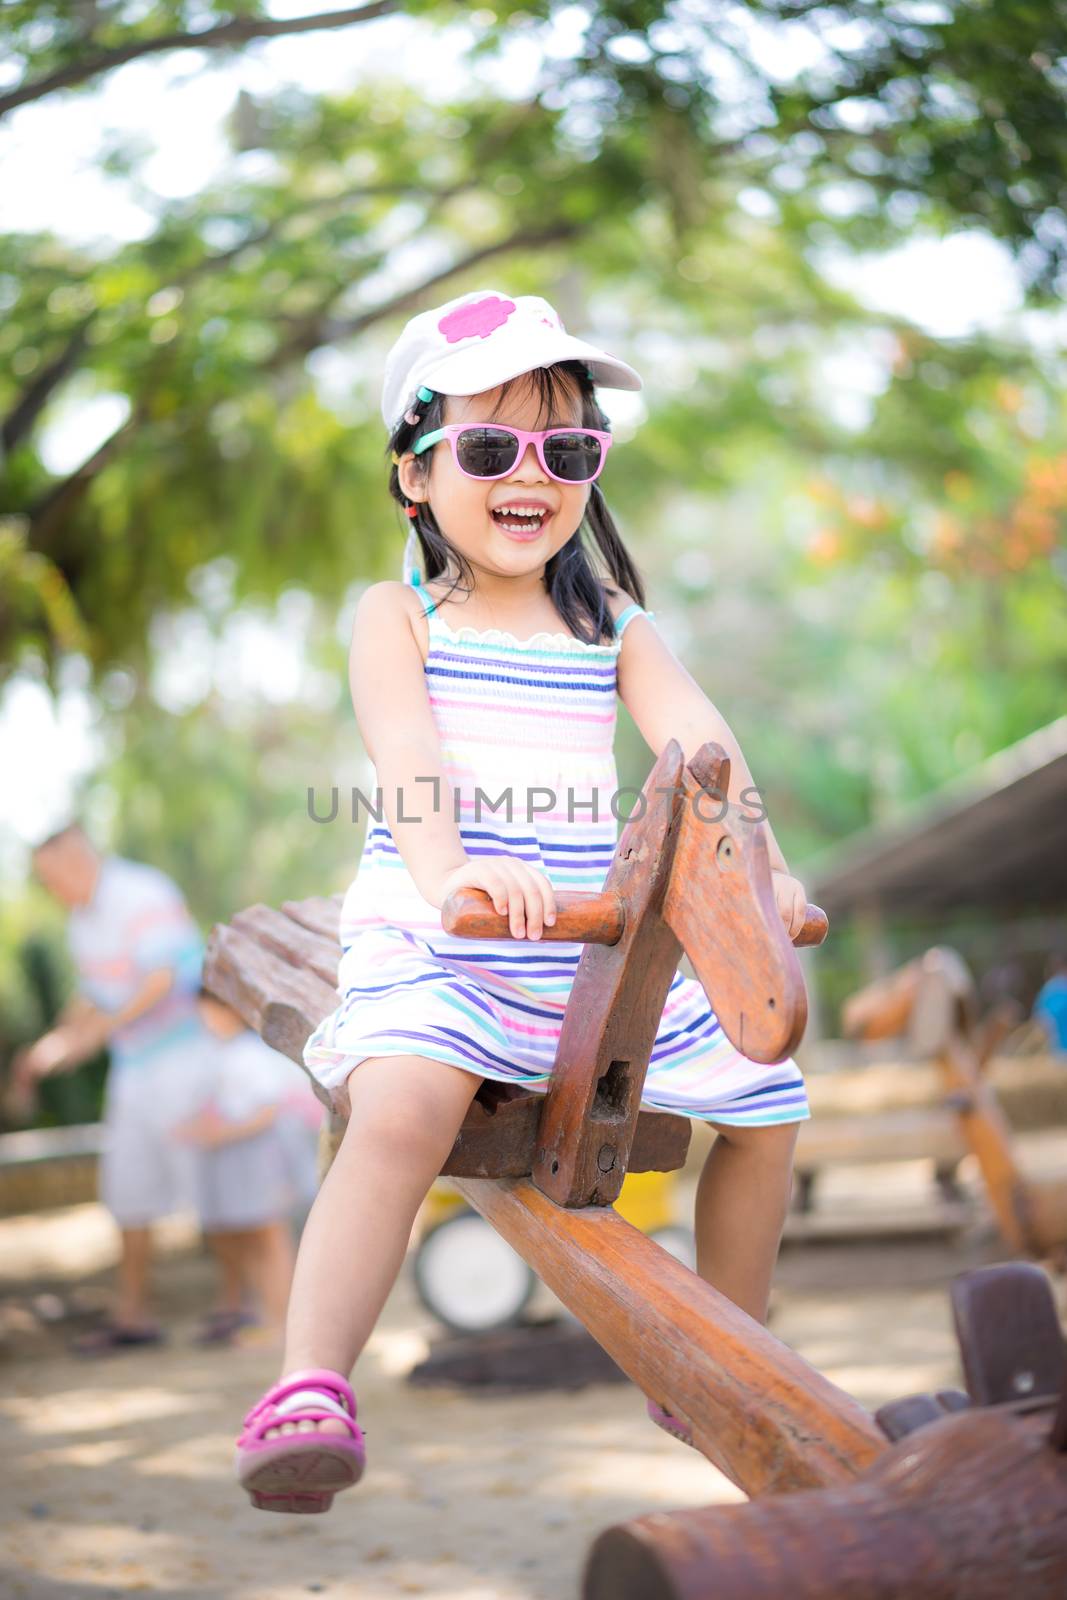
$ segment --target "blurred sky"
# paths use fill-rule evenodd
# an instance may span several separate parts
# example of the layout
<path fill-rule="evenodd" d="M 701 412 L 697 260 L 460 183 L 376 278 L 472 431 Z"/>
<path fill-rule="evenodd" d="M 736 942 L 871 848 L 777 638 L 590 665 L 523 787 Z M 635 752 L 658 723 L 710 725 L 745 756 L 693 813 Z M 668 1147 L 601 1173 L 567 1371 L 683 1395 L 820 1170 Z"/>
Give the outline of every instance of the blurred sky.
<path fill-rule="evenodd" d="M 351 29 L 255 43 L 227 62 L 210 52 L 190 52 L 129 64 L 106 77 L 89 93 L 58 95 L 14 112 L 0 130 L 0 224 L 7 230 L 49 229 L 86 243 L 138 239 L 152 232 L 154 221 L 123 182 L 101 175 L 93 159 L 102 146 L 124 135 L 152 151 L 139 176 L 161 198 L 189 196 L 231 169 L 251 177 L 264 156 L 255 151 L 233 156 L 223 126 L 240 89 L 260 97 L 292 84 L 306 91 L 340 91 L 369 75 L 392 76 L 403 61 L 405 78 L 430 100 L 451 98 L 478 81 L 504 98 L 520 98 L 535 86 L 536 55 L 516 42 L 496 68 L 480 62 L 475 76 L 465 58 L 480 13 L 473 9 L 470 23 L 433 31 L 410 17 L 386 17 Z M 943 338 L 1008 324 L 1042 343 L 1062 339 L 1062 319 L 1018 311 L 1022 296 L 1010 256 L 1001 245 L 974 230 L 945 239 L 917 239 L 898 251 L 861 260 L 819 255 L 823 271 L 871 305 L 909 318 Z M 73 662 L 56 704 L 39 684 L 24 679 L 8 685 L 0 714 L 0 881 L 23 878 L 27 844 L 65 819 L 75 781 L 106 754 L 107 712 L 91 706 L 84 692 L 84 672 Z M 330 695 L 306 673 L 299 656 L 299 630 L 261 613 L 233 619 L 217 648 L 204 643 L 202 680 L 233 685 L 232 692 L 283 699 L 304 695 L 326 704 Z M 41 452 L 51 471 L 68 473 L 110 433 L 125 412 L 121 397 L 80 394 L 57 406 L 44 431 Z M 735 25 L 744 28 L 760 66 L 780 82 L 817 61 L 824 48 L 803 24 L 759 28 L 737 7 Z M 883 375 L 869 354 L 845 349 L 825 359 L 824 374 L 835 415 L 860 426 Z M 189 637 L 180 627 L 164 651 L 156 685 L 164 703 L 180 709 L 178 684 L 188 683 Z M 556 29 L 545 37 L 550 55 L 572 55 L 584 13 L 577 7 L 559 13 Z M 725 49 L 708 60 L 728 105 L 732 92 L 742 119 L 744 85 L 730 82 L 731 57 Z M 641 398 L 618 393 L 610 402 L 613 422 L 637 426 L 644 414 Z M 340 8 L 341 1 L 311 8 L 302 0 L 278 0 L 269 10 L 277 16 Z M 332 385 L 350 369 L 342 351 L 341 372 L 327 360 L 320 376 Z M 347 640 L 353 594 L 342 605 L 338 632 Z M 408 259 L 405 270 L 417 281 L 420 262 Z M 0 83 L 13 76 L 10 63 L 0 65 Z M 363 285 L 372 302 L 385 286 Z M 596 327 L 573 330 L 597 340 Z M 758 212 L 759 194 L 742 200 Z"/>

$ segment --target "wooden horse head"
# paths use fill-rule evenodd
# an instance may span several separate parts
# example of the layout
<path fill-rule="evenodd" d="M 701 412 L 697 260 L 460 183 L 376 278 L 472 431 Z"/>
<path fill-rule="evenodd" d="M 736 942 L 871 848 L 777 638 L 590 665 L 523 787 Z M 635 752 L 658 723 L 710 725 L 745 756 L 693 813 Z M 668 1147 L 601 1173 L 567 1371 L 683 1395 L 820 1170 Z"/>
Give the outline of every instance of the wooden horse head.
<path fill-rule="evenodd" d="M 727 803 L 730 759 L 720 745 L 707 742 L 686 766 L 680 744 L 671 739 L 643 786 L 641 803 L 624 828 L 601 893 L 558 892 L 556 924 L 544 929 L 542 939 L 585 943 L 567 1007 L 541 1124 L 532 1180 L 549 1196 L 563 1205 L 608 1204 L 617 1196 L 624 1176 L 648 1063 L 668 992 L 683 952 L 688 956 L 727 1037 L 744 1055 L 763 1064 L 784 1060 L 801 1041 L 807 1017 L 806 993 L 799 963 L 775 904 L 763 821 Z M 468 938 L 509 938 L 508 917 L 497 913 L 487 892 L 462 888 L 441 906 L 444 930 Z M 828 930 L 824 913 L 811 906 L 796 944 L 819 944 Z"/>

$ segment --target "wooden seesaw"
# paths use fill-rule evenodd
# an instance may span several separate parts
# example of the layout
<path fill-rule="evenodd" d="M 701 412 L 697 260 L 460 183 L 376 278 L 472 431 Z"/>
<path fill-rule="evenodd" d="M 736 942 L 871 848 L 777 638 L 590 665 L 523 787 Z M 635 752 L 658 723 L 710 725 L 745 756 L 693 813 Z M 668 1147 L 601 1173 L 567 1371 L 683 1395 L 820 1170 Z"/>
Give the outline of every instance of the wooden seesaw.
<path fill-rule="evenodd" d="M 985 1069 L 1015 1015 L 979 1017 L 978 991 L 966 963 L 954 948 L 935 945 L 887 976 L 880 978 L 850 996 L 842 1011 L 843 1034 L 866 1040 L 906 1037 L 914 1052 L 937 1063 L 944 1092 L 940 1114 L 952 1117 L 964 1149 L 974 1155 L 1000 1235 L 1012 1250 L 1049 1261 L 1059 1271 L 1067 1270 L 1067 1179 L 1029 1180 L 1024 1174 L 1014 1147 L 1011 1128 Z"/>
<path fill-rule="evenodd" d="M 925 1600 L 965 1594 L 975 1600 L 1052 1600 L 1067 1588 L 1067 1404 L 1064 1345 L 1047 1280 L 1025 1263 L 964 1274 L 952 1286 L 968 1392 L 909 1397 L 873 1414 L 611 1208 L 627 1170 L 673 1170 L 684 1164 L 690 1131 L 686 1118 L 639 1110 L 645 1074 L 669 987 L 684 951 L 728 1036 L 753 1061 L 782 1061 L 802 1039 L 808 1007 L 800 966 L 775 905 L 763 825 L 726 802 L 730 759 L 709 742 L 688 762 L 672 739 L 652 769 L 599 894 L 557 893 L 557 921 L 543 939 L 584 942 L 546 1094 L 484 1082 L 441 1172 L 528 1262 L 640 1388 L 691 1426 L 697 1448 L 751 1498 L 747 1505 L 654 1514 L 605 1531 L 592 1547 L 584 1576 L 584 1600 L 780 1600 Z M 271 1044 L 299 1063 L 310 1030 L 337 1005 L 337 898 L 254 906 L 211 930 L 204 981 Z M 454 894 L 441 908 L 444 930 L 468 938 L 507 938 L 509 925 L 480 890 Z M 821 943 L 827 919 L 811 906 L 797 943 Z"/>

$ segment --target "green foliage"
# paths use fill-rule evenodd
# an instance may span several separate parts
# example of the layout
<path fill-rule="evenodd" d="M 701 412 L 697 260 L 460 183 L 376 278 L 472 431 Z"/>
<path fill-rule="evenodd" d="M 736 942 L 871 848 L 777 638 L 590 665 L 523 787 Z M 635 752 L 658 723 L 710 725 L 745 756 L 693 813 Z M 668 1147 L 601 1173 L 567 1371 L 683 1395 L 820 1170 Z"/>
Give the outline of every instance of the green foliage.
<path fill-rule="evenodd" d="M 144 239 L 76 245 L 58 231 L 0 239 L 0 673 L 42 663 L 52 684 L 72 651 L 83 656 L 115 750 L 82 796 L 112 816 L 114 847 L 173 872 L 206 930 L 239 906 L 344 887 L 359 853 L 351 825 L 309 821 L 306 788 L 358 782 L 362 761 L 334 621 L 353 585 L 396 575 L 407 524 L 388 498 L 377 390 L 385 350 L 411 312 L 486 283 L 549 295 L 579 330 L 595 315 L 646 377 L 647 419 L 613 451 L 604 490 L 652 590 L 660 624 L 737 732 L 791 862 L 882 816 L 1062 709 L 1067 455 L 1061 364 L 1007 333 L 941 341 L 857 304 L 818 270 L 826 250 L 884 250 L 917 234 L 978 226 L 1009 245 L 1034 307 L 1051 303 L 1064 272 L 1064 5 L 747 2 L 744 6 L 680 7 L 623 0 L 583 8 L 539 2 L 479 9 L 425 0 L 401 8 L 425 30 L 470 29 L 469 77 L 438 98 L 382 77 L 329 96 L 291 85 L 268 99 L 239 94 L 230 120 L 231 162 L 191 199 L 161 201 L 143 177 L 147 152 L 136 129 L 101 145 L 99 163 L 153 219 Z M 45 115 L 57 71 L 77 94 L 90 94 L 116 56 L 152 50 L 166 36 L 268 17 L 265 3 L 18 0 L 4 9 L 8 51 Z M 297 586 L 318 605 L 313 663 L 337 682 L 338 698 L 236 694 L 217 671 L 196 690 L 203 639 L 193 632 L 189 692 L 168 700 L 155 673 L 189 614 L 218 642 L 225 620 L 274 606 Z M 41 452 L 47 427 L 96 396 L 115 400 L 113 432 L 75 474 L 51 474 Z M 845 426 L 826 404 L 824 362 L 844 350 L 887 360 L 867 422 Z M 487 75 L 517 43 L 541 69 L 528 100 L 505 99 Z M 821 63 L 787 84 L 763 63 L 766 41 L 797 60 L 819 36 Z M 641 783 L 649 755 L 623 714 L 619 775 Z M 228 572 L 221 610 L 204 601 L 205 574 Z M 7 993 L 26 988 L 5 933 Z M 565 22 L 574 54 L 545 48 Z"/>
<path fill-rule="evenodd" d="M 138 179 L 139 154 L 113 150 L 156 231 L 106 254 L 50 236 L 11 236 L 0 248 L 0 407 L 11 427 L 0 510 L 26 519 L 25 545 L 67 586 L 96 675 L 117 659 L 143 665 L 152 615 L 180 598 L 189 573 L 224 550 L 238 557 L 237 597 L 275 595 L 296 567 L 313 591 L 329 594 L 350 567 L 354 542 L 368 575 L 386 566 L 397 531 L 379 516 L 353 523 L 352 506 L 380 505 L 381 466 L 369 372 L 416 295 L 365 294 L 365 282 L 388 282 L 390 261 L 409 241 L 433 242 L 455 269 L 434 291 L 455 293 L 496 273 L 522 289 L 576 270 L 637 324 L 669 323 L 683 340 L 726 340 L 726 370 L 677 409 L 686 426 L 709 428 L 720 442 L 709 478 L 720 483 L 738 428 L 819 450 L 827 445 L 825 421 L 800 384 L 785 401 L 787 349 L 768 349 L 767 328 L 861 327 L 864 319 L 811 268 L 809 244 L 888 245 L 916 225 L 978 220 L 1014 245 L 1035 288 L 1048 287 L 1059 263 L 1059 233 L 1044 221 L 1062 188 L 1062 81 L 1052 67 L 1062 38 L 1061 8 L 955 6 L 930 22 L 902 7 L 747 5 L 753 25 L 786 43 L 822 29 L 829 48 L 819 69 L 782 88 L 759 66 L 759 38 L 736 11 L 680 17 L 659 4 L 591 6 L 583 41 L 573 56 L 554 57 L 534 100 L 514 104 L 480 91 L 432 104 L 403 82 L 366 84 L 333 98 L 293 88 L 262 104 L 242 93 L 232 119 L 234 149 L 266 156 L 254 177 L 236 163 L 219 183 L 188 201 L 160 203 Z M 237 19 L 266 19 L 262 4 L 61 4 L 8 7 L 8 45 L 30 83 L 107 56 Z M 37 453 L 40 431 L 67 394 L 121 396 L 126 418 L 76 477 L 52 482 Z M 475 12 L 430 1 L 414 9 L 429 29 L 464 21 L 473 29 L 472 69 L 521 38 L 542 53 L 558 9 L 545 3 Z M 0 663 L 17 664 L 29 648 L 53 666 L 72 635 L 41 602 L 0 610 Z M 352 373 L 351 404 L 316 383 L 316 360 L 342 351 Z M 909 445 L 914 456 L 956 444 L 951 419 Z M 776 218 L 761 226 L 737 208 L 741 191 L 761 192 Z M 638 441 L 629 488 L 654 481 Z M 726 52 L 746 92 L 725 78 Z M 915 397 L 921 407 L 932 395 L 920 376 Z"/>
<path fill-rule="evenodd" d="M 17 1049 L 35 1040 L 52 1025 L 74 985 L 58 909 L 44 894 L 33 888 L 0 904 L 0 1085 L 7 1082 L 11 1059 Z M 35 1126 L 66 1125 L 96 1121 L 101 1115 L 103 1087 L 108 1063 L 107 1051 L 102 1051 L 71 1072 L 44 1079 L 39 1086 Z M 3 1114 L 0 1110 L 0 1131 L 3 1127 Z"/>

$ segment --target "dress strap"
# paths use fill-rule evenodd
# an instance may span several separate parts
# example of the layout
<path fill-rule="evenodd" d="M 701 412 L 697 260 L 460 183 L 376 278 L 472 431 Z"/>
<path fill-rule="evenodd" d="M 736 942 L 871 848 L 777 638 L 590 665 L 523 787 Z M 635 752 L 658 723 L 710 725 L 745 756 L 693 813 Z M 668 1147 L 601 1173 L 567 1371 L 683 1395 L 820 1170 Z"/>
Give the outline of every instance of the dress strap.
<path fill-rule="evenodd" d="M 410 585 L 420 600 L 425 615 L 430 616 L 436 608 L 436 603 L 429 594 L 425 586 L 421 582 L 417 573 L 416 573 Z"/>
<path fill-rule="evenodd" d="M 650 618 L 655 616 L 655 611 L 647 611 L 636 603 L 631 603 L 616 619 L 615 625 L 617 637 L 621 638 L 626 626 L 635 615 L 644 615 Z"/>

